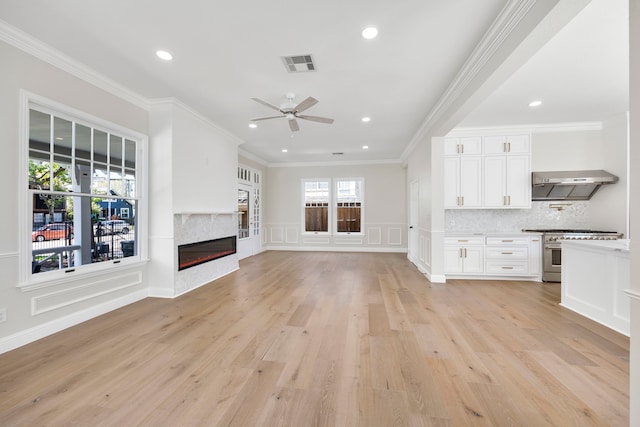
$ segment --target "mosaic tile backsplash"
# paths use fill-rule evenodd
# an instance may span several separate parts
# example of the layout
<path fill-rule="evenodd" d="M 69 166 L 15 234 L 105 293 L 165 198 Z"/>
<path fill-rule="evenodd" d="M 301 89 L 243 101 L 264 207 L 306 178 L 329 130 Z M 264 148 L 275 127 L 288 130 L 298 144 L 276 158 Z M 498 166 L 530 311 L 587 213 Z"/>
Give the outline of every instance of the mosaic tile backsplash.
<path fill-rule="evenodd" d="M 583 229 L 593 228 L 589 212 L 589 201 L 561 201 L 557 202 L 532 202 L 532 209 L 482 209 L 472 210 L 454 209 L 445 211 L 445 232 L 513 232 L 525 229 Z M 555 208 L 553 206 L 561 207 L 561 209 Z"/>

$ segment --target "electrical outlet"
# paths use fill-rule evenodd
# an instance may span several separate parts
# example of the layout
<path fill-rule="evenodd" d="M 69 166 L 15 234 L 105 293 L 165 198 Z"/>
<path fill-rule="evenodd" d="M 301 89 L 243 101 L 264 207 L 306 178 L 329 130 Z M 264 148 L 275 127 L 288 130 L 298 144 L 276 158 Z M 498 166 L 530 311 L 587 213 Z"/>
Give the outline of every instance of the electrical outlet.
<path fill-rule="evenodd" d="M 7 309 L 5 308 L 0 308 L 0 323 L 5 322 L 7 319 Z"/>

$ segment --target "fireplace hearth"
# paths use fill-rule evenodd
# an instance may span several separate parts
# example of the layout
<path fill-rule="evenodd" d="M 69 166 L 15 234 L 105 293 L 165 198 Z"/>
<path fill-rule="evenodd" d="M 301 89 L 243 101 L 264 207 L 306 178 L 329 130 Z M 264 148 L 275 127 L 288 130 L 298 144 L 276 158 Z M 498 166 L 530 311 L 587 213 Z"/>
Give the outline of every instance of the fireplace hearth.
<path fill-rule="evenodd" d="M 192 243 L 180 245 L 178 247 L 178 271 L 182 270 L 211 261 L 236 253 L 236 235 L 222 238 Z"/>

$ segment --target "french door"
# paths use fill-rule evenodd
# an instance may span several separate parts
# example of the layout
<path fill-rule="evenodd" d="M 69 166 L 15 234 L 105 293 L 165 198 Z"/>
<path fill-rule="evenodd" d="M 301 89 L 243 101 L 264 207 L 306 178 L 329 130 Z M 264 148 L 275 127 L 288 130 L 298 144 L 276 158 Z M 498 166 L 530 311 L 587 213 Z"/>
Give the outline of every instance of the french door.
<path fill-rule="evenodd" d="M 257 254 L 262 250 L 261 237 L 261 172 L 241 165 L 238 168 L 238 221 L 237 248 L 238 258 L 242 259 Z"/>

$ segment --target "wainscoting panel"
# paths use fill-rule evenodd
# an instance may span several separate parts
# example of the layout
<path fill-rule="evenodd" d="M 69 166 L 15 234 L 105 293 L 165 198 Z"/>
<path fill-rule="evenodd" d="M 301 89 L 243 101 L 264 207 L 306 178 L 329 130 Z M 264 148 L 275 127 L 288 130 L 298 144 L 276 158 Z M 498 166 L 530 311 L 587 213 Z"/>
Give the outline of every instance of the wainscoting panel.
<path fill-rule="evenodd" d="M 402 245 L 402 230 L 399 228 L 394 228 L 390 227 L 387 231 L 387 236 L 388 244 L 391 245 L 398 246 Z"/>
<path fill-rule="evenodd" d="M 284 229 L 280 227 L 275 227 L 271 228 L 271 236 L 270 238 L 271 242 L 269 243 L 278 243 L 280 244 L 285 243 L 284 240 Z"/>
<path fill-rule="evenodd" d="M 298 242 L 298 238 L 299 234 L 298 233 L 298 229 L 293 227 L 287 227 L 286 232 L 286 243 L 289 244 L 297 244 Z"/>
<path fill-rule="evenodd" d="M 31 301 L 32 311 L 32 315 L 37 315 L 68 306 L 127 288 L 136 286 L 142 283 L 142 271 L 134 271 L 115 275 L 110 275 L 106 278 L 98 278 L 94 281 L 85 282 L 75 287 L 71 281 L 70 287 L 33 297 Z"/>
<path fill-rule="evenodd" d="M 337 238 L 334 240 L 335 244 L 342 245 L 362 245 L 363 243 L 363 239 L 359 238 L 347 239 L 341 238 Z"/>
<path fill-rule="evenodd" d="M 367 243 L 371 245 L 380 245 L 382 242 L 381 235 L 382 237 L 382 231 L 380 227 L 369 227 L 367 231 Z"/>

